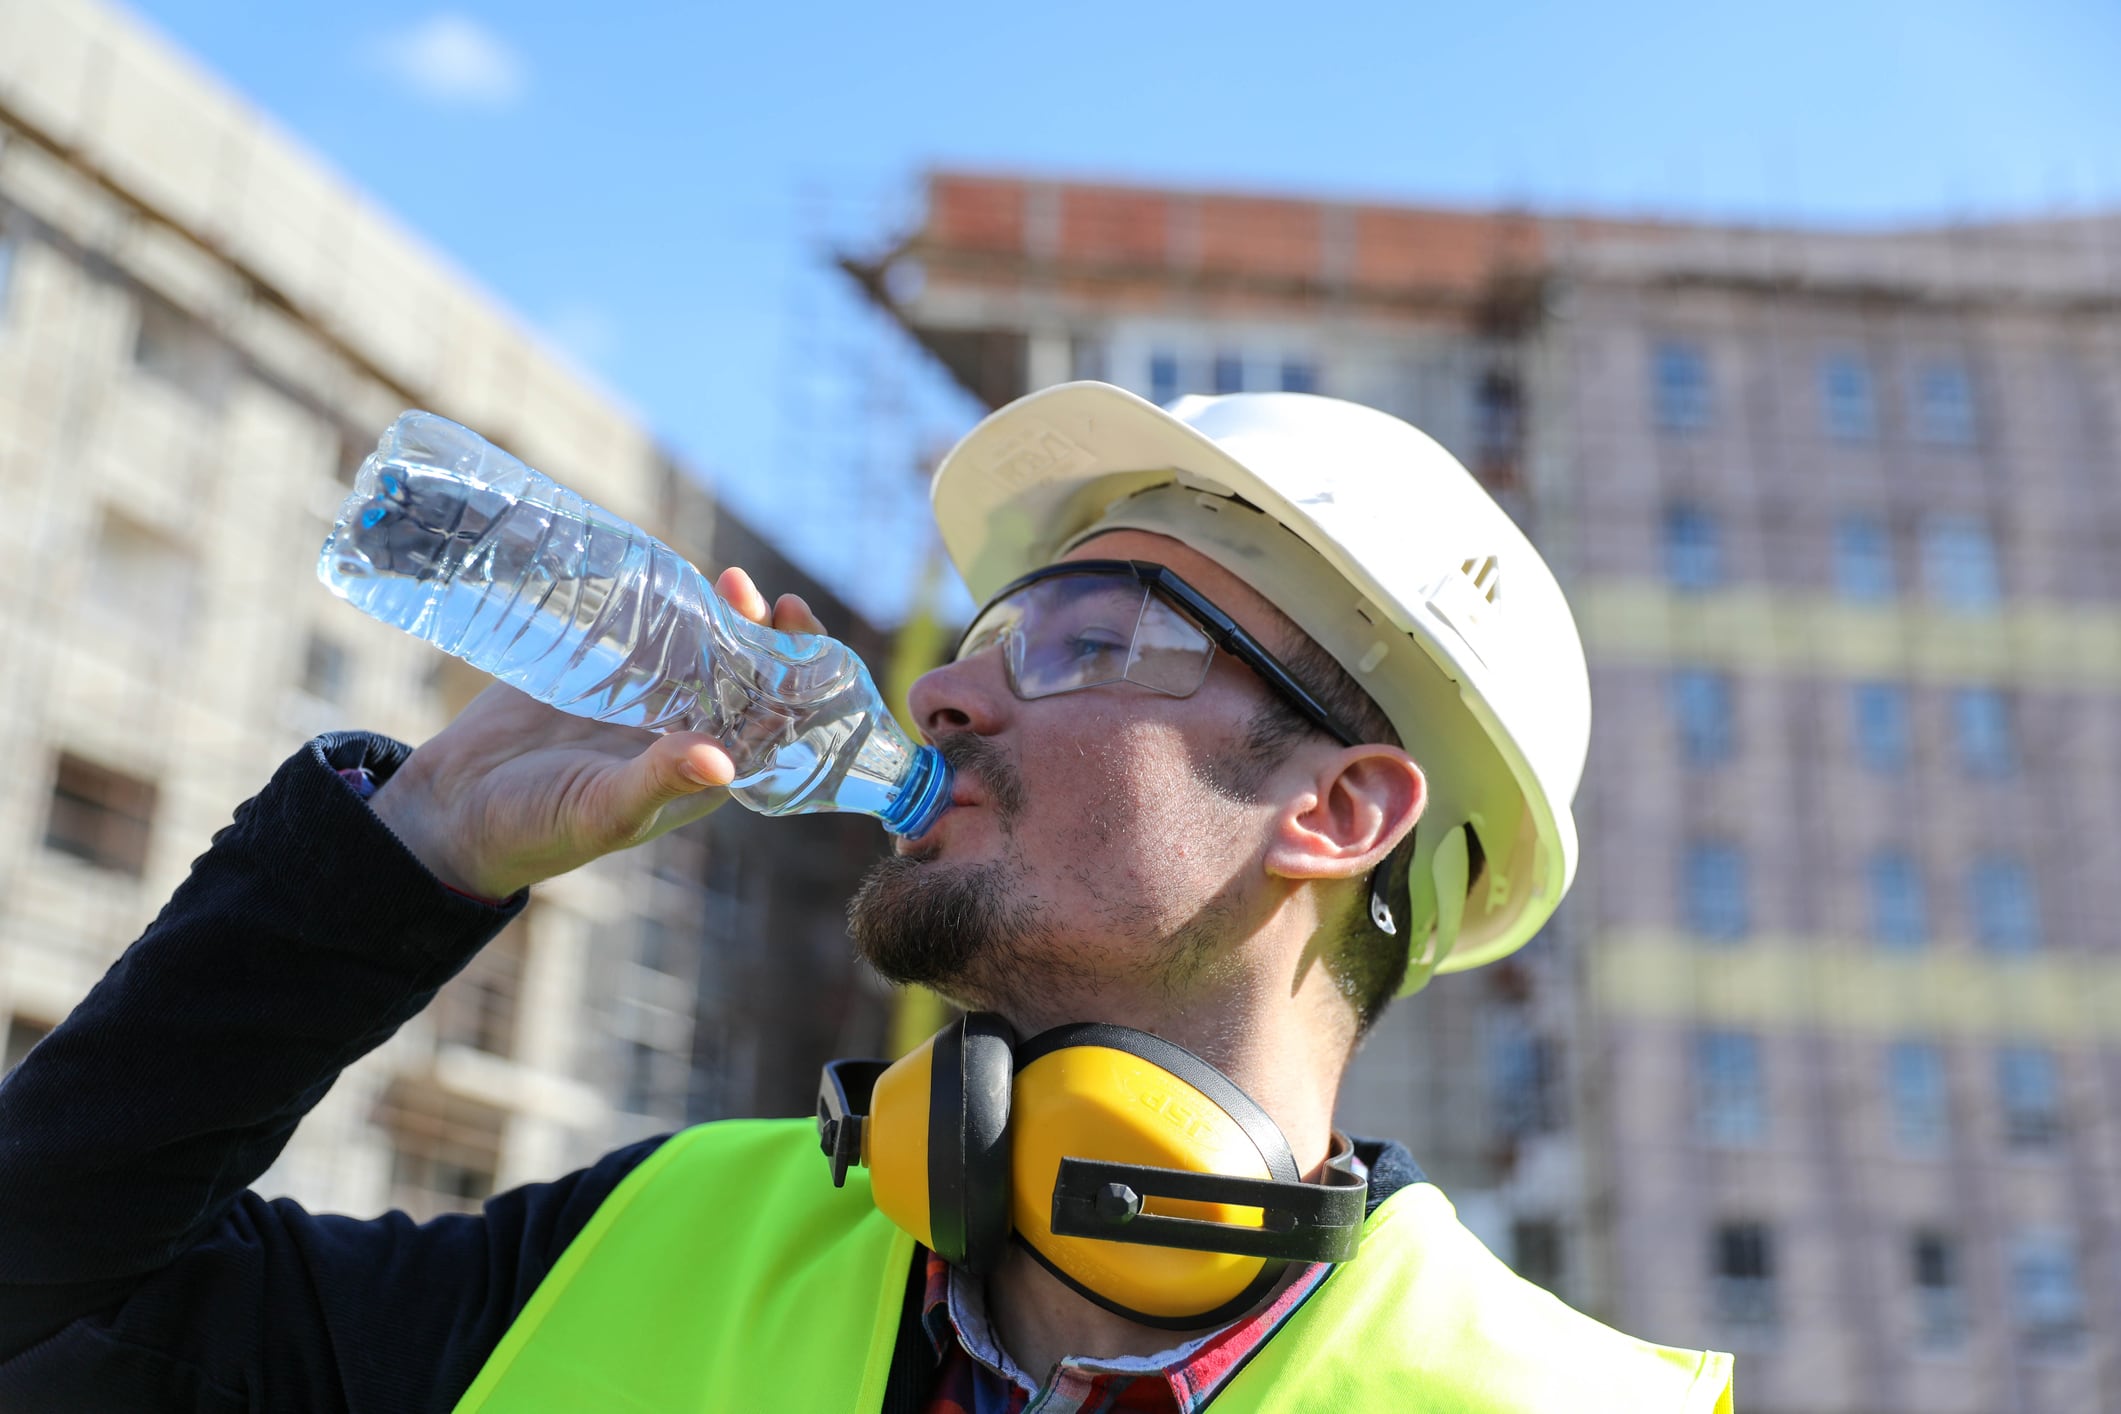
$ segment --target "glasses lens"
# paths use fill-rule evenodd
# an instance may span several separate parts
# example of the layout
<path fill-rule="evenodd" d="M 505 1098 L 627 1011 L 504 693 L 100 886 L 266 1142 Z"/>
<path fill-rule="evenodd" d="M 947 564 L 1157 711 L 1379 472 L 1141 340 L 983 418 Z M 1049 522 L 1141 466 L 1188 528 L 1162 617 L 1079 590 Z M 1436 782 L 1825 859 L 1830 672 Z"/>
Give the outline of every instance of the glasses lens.
<path fill-rule="evenodd" d="M 1003 640 L 1022 618 L 1020 597 L 1013 596 L 988 606 L 968 629 L 959 646 L 956 656 L 959 661 L 973 656 Z"/>
<path fill-rule="evenodd" d="M 1017 695 L 1031 699 L 1122 680 L 1126 675 L 1129 652 L 1148 590 L 1132 577 L 1098 574 L 1060 577 L 1038 581 L 1022 590 L 1021 649 L 1015 664 Z"/>
<path fill-rule="evenodd" d="M 1185 697 L 1200 689 L 1215 651 L 1213 642 L 1191 618 L 1130 573 L 1088 571 L 1036 580 L 991 605 L 976 618 L 957 652 L 961 660 L 998 645 L 1003 648 L 1011 686 L 1019 698 L 1034 699 L 1125 680 L 1166 695 Z"/>
<path fill-rule="evenodd" d="M 1213 643 L 1192 619 L 1165 598 L 1152 593 L 1142 609 L 1125 675 L 1127 680 L 1163 694 L 1185 698 L 1198 690 L 1204 680 L 1214 653 Z"/>

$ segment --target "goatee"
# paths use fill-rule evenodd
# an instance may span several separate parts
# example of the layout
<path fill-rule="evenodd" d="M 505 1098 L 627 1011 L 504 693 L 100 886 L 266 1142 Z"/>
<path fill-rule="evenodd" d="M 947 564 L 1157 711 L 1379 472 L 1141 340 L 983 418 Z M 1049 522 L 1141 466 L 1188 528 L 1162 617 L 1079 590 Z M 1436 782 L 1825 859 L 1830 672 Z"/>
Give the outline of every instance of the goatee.
<path fill-rule="evenodd" d="M 948 864 L 917 856 L 883 858 L 873 865 L 849 904 L 849 928 L 857 953 L 887 979 L 900 984 L 920 984 L 957 997 L 983 992 L 999 960 L 1021 955 L 1039 939 L 1042 929 L 1035 909 L 1012 893 L 1014 869 L 1008 863 Z"/>

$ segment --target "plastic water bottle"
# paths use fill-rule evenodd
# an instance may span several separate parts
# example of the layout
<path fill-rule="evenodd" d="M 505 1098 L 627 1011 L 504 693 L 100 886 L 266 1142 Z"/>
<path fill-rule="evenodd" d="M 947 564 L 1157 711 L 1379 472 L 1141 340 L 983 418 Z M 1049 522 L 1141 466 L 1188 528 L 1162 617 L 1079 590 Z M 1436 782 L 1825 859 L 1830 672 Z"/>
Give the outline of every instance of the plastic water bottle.
<path fill-rule="evenodd" d="M 469 430 L 436 414 L 403 413 L 367 458 L 320 554 L 318 575 L 333 592 L 377 619 L 410 632 L 552 706 L 591 719 L 661 731 L 698 731 L 718 737 L 735 762 L 734 798 L 768 816 L 832 810 L 874 814 L 895 834 L 922 834 L 950 803 L 950 768 L 934 747 L 915 743 L 890 714 L 860 658 L 834 638 L 776 632 L 735 614 L 696 568 L 648 533 L 564 488 Z"/>

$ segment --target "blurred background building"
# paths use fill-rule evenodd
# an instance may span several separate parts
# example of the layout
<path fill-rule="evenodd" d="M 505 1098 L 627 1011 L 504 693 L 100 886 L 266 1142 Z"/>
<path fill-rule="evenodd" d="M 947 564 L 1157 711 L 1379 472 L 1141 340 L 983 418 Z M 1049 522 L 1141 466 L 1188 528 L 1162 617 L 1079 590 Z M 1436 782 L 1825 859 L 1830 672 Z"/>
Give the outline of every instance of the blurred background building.
<path fill-rule="evenodd" d="M 796 590 L 872 660 L 885 648 L 873 630 L 735 520 L 612 397 L 544 351 L 519 323 L 266 120 L 123 14 L 91 4 L 0 4 L 0 478 L 9 510 L 0 520 L 0 831 L 0 1022 L 9 1066 L 68 1011 L 147 922 L 232 810 L 310 735 L 361 726 L 417 743 L 439 728 L 485 679 L 337 602 L 315 581 L 312 562 L 361 458 L 400 409 L 425 406 L 470 424 L 566 484 L 659 533 L 703 566 L 744 563 L 769 593 Z M 765 830 L 738 808 L 539 888 L 534 904 L 398 1036 L 347 1072 L 259 1186 L 327 1210 L 428 1212 L 471 1205 L 497 1186 L 554 1176 L 632 1138 L 723 1113 L 803 1112 L 823 1056 L 880 1045 L 884 1000 L 854 977 L 840 911 L 877 838 L 857 819 L 804 818 Z"/>
<path fill-rule="evenodd" d="M 1577 1305 L 1652 1340 L 1736 1348 L 1749 1411 L 2035 1411 L 2121 1401 L 2121 880 L 2112 864 L 2121 816 L 2121 219 L 2091 218 L 1860 232 L 1620 221 L 1539 209 L 1456 210 L 940 173 L 907 228 L 881 221 L 841 265 L 919 347 L 840 337 L 803 294 L 784 357 L 794 460 L 847 461 L 851 480 L 910 476 L 935 432 L 909 369 L 939 368 L 984 406 L 1072 377 L 1106 378 L 1150 397 L 1272 388 L 1349 397 L 1406 417 L 1453 449 L 1522 523 L 1570 589 L 1591 658 L 1597 719 L 1578 815 L 1585 865 L 1548 932 L 1511 962 L 1443 981 L 1389 1012 L 1350 1075 L 1342 1124 L 1403 1138 L 1497 1252 Z M 623 407 L 259 113 L 124 13 L 93 0 L 0 0 L 0 666 L 0 1033 L 10 1065 L 94 983 L 241 799 L 310 734 L 356 725 L 419 741 L 481 686 L 475 674 L 331 601 L 309 566 L 362 454 L 404 406 L 456 416 L 712 568 L 743 563 L 770 593 L 793 589 L 879 667 L 894 645 L 726 508 Z M 554 883 L 419 1019 L 344 1076 L 260 1186 L 343 1212 L 451 1209 L 684 1121 L 807 1109 L 820 1058 L 887 1049 L 885 996 L 849 964 L 841 906 L 879 840 L 867 822 L 819 816 L 760 825 L 736 809 Z M 883 493 L 837 507 L 910 556 L 918 541 Z M 859 403 L 804 389 L 836 369 Z"/>
<path fill-rule="evenodd" d="M 1529 211 L 1446 211 L 943 173 L 931 178 L 919 226 L 843 264 L 959 382 L 990 406 L 1066 378 L 1106 378 L 1148 397 L 1279 389 L 1352 398 L 1406 417 L 1454 450 L 1523 524 L 1569 588 L 1591 658 L 1596 727 L 1578 814 L 1585 861 L 1574 893 L 1546 934 L 1511 963 L 1440 981 L 1388 1013 L 1356 1062 L 1340 1119 L 1351 1130 L 1402 1136 L 1496 1251 L 1573 1302 L 1651 1340 L 1737 1349 L 1747 1409 L 1987 1411 L 2097 1407 L 2121 1387 L 2121 940 L 2113 841 L 2121 836 L 2121 445 L 2121 221 L 2091 220 L 1858 234 L 1611 222 Z"/>

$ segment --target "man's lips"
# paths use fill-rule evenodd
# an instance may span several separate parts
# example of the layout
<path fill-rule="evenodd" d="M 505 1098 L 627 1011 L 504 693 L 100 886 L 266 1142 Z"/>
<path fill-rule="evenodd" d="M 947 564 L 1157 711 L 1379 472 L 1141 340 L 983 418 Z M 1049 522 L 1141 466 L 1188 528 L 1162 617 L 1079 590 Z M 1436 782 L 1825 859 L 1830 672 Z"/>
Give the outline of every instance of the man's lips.
<path fill-rule="evenodd" d="M 950 808 L 942 811 L 923 833 L 916 837 L 900 837 L 894 841 L 894 852 L 902 855 L 913 852 L 935 836 L 943 821 L 959 808 L 985 806 L 985 795 L 960 774 L 953 782 Z"/>
<path fill-rule="evenodd" d="M 986 805 L 990 794 L 968 762 L 953 762 L 951 781 L 951 807 Z"/>

